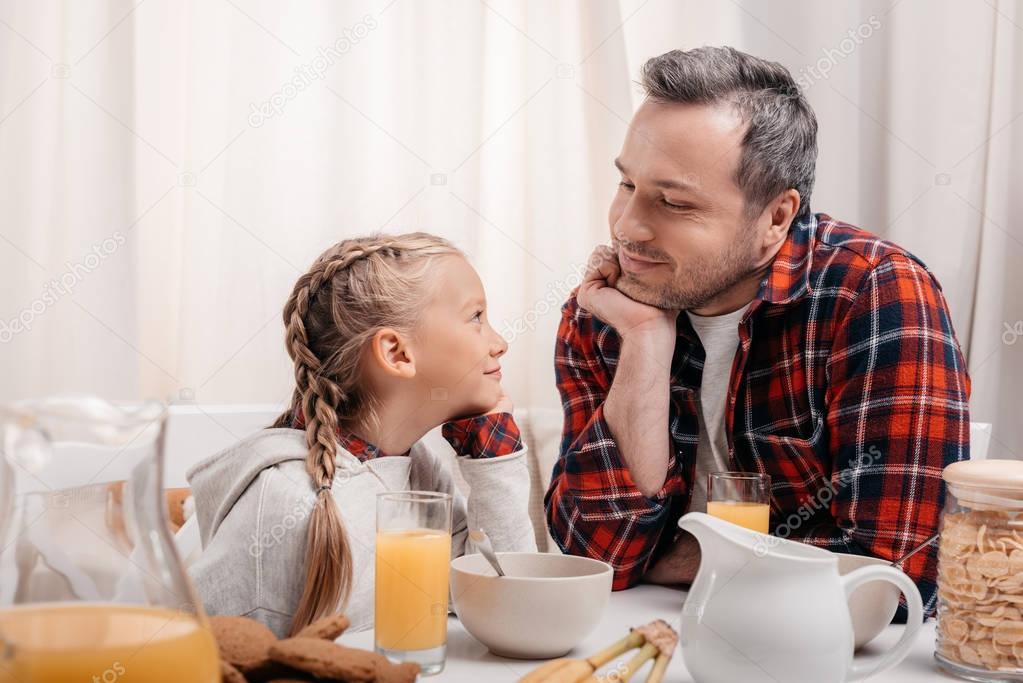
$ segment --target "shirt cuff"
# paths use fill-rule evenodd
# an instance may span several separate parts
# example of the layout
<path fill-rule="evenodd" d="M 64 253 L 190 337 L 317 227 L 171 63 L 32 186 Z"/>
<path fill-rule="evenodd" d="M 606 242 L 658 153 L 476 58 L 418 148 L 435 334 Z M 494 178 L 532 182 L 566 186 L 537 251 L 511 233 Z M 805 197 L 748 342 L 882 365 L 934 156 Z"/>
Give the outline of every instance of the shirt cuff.
<path fill-rule="evenodd" d="M 512 414 L 505 412 L 488 414 L 447 422 L 442 426 L 442 434 L 459 456 L 467 456 L 474 459 L 498 457 L 519 451 L 522 447 L 521 436 Z"/>

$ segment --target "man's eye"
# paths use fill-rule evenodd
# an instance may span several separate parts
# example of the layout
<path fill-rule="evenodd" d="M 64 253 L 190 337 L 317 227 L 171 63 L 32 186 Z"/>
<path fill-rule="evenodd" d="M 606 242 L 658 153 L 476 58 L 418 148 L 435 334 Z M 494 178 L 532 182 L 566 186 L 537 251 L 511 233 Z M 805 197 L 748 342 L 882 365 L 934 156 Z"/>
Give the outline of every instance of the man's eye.
<path fill-rule="evenodd" d="M 630 191 L 634 189 L 633 185 L 624 181 L 620 181 L 618 186 L 628 191 Z"/>
<path fill-rule="evenodd" d="M 663 204 L 670 209 L 675 210 L 686 210 L 690 208 L 689 206 L 685 205 L 680 205 L 669 202 L 667 199 L 662 199 Z"/>

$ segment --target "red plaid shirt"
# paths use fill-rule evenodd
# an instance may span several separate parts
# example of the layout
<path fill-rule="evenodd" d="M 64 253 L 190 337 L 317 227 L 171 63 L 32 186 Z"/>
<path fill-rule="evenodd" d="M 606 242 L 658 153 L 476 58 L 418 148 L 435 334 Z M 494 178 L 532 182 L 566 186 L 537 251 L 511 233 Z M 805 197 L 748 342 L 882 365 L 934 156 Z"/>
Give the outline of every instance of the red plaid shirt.
<path fill-rule="evenodd" d="M 442 434 L 452 447 L 458 456 L 465 456 L 476 459 L 498 457 L 516 452 L 522 448 L 520 433 L 512 415 L 503 412 L 486 414 L 447 422 L 442 427 Z M 388 455 L 382 452 L 379 448 L 353 433 L 338 428 L 338 443 L 361 462 Z M 296 429 L 305 429 L 305 421 L 302 412 L 297 410 L 290 425 Z M 408 451 L 401 455 L 409 455 Z"/>
<path fill-rule="evenodd" d="M 739 341 L 725 408 L 731 469 L 770 474 L 772 483 L 771 533 L 841 552 L 895 559 L 936 532 L 944 496 L 942 468 L 969 455 L 968 374 L 939 284 L 922 263 L 898 246 L 820 213 L 795 223 L 739 327 Z M 574 292 L 564 306 L 554 358 L 565 417 L 561 451 L 545 501 L 549 530 L 564 552 L 598 558 L 613 565 L 615 590 L 634 585 L 678 537 L 677 521 L 690 505 L 698 439 L 697 399 L 705 353 L 686 315 L 679 315 L 670 384 L 669 433 L 673 452 L 663 490 L 649 499 L 636 487 L 601 410 L 616 370 L 621 341 L 613 328 L 579 308 Z M 937 551 L 935 543 L 906 562 L 904 569 L 918 583 L 929 614 L 934 608 Z"/>

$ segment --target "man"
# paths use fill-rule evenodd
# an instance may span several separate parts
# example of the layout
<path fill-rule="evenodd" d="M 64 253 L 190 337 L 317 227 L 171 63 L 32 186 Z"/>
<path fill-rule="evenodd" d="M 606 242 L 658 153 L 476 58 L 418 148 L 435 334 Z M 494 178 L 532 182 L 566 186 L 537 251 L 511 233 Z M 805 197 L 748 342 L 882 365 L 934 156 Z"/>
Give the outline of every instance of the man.
<path fill-rule="evenodd" d="M 813 111 L 785 68 L 726 47 L 668 52 L 645 63 L 641 77 L 647 97 L 633 118 L 617 160 L 622 179 L 609 212 L 612 245 L 596 248 L 586 278 L 564 306 L 554 361 L 566 416 L 561 451 L 545 501 L 550 532 L 564 552 L 599 558 L 613 565 L 615 590 L 643 581 L 667 584 L 691 582 L 699 565 L 699 544 L 676 526 L 686 511 L 705 510 L 707 473 L 735 469 L 771 475 L 771 533 L 836 551 L 896 559 L 936 532 L 944 494 L 940 471 L 949 463 L 969 457 L 968 376 L 939 284 L 919 260 L 895 245 L 809 208 L 815 172 L 817 123 Z M 917 582 L 929 614 L 935 603 L 936 547 L 908 559 L 903 568 Z"/>

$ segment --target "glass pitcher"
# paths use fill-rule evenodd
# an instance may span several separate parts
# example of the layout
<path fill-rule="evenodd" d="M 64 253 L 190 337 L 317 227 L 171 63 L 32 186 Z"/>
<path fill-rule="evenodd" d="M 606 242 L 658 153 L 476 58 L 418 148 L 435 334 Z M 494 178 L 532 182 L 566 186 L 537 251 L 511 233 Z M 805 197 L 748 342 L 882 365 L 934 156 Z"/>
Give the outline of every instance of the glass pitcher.
<path fill-rule="evenodd" d="M 201 606 L 178 555 L 168 523 L 162 476 L 166 409 L 155 402 L 129 411 L 95 398 L 58 398 L 0 406 L 0 683 L 39 683 L 80 681 L 168 683 L 175 681 L 211 683 L 221 680 L 217 649 Z"/>

